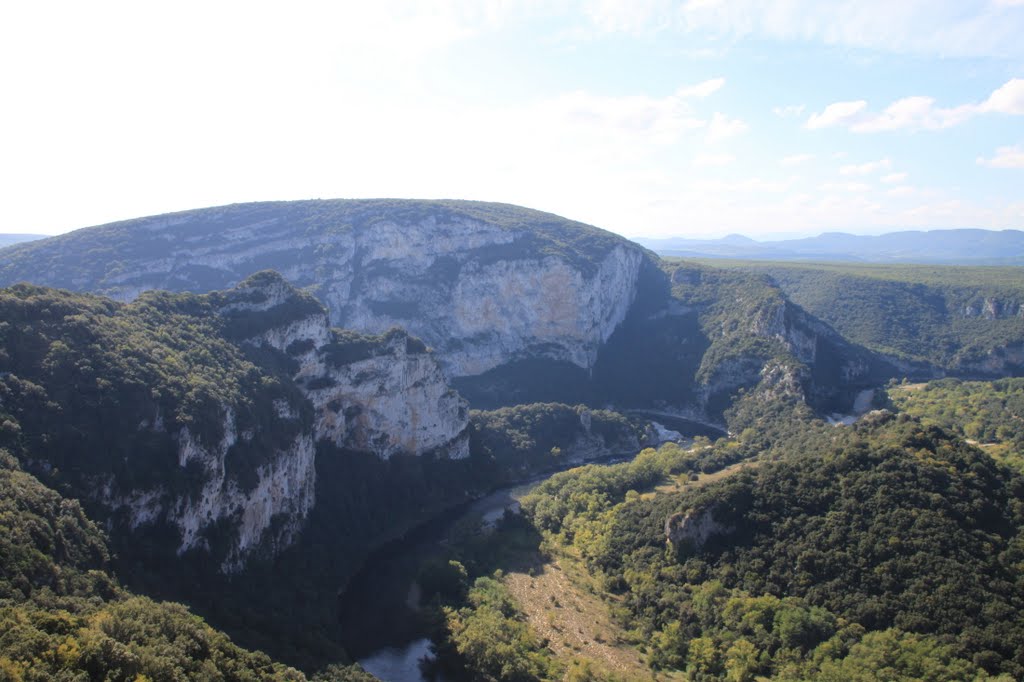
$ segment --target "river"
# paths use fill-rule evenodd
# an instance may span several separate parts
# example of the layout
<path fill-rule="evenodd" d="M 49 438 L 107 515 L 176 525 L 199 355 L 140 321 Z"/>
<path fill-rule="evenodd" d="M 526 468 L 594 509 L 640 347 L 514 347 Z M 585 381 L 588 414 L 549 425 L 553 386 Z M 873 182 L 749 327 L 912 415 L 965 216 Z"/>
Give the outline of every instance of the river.
<path fill-rule="evenodd" d="M 462 525 L 480 520 L 486 525 L 495 523 L 508 510 L 518 512 L 520 498 L 557 471 L 550 471 L 533 479 L 495 491 L 480 499 L 450 511 L 415 528 L 399 540 L 389 543 L 372 554 L 338 601 L 344 646 L 365 669 L 385 682 L 426 682 L 418 661 L 430 655 L 430 641 L 425 637 L 431 626 L 417 607 L 419 592 L 416 580 L 424 561 L 441 553 L 449 537 Z M 718 436 L 725 435 L 723 431 L 678 417 L 660 414 L 648 416 L 689 437 L 699 435 Z M 627 453 L 604 458 L 587 463 L 606 465 L 627 460 L 637 453 Z M 444 682 L 442 678 L 435 678 L 435 682 Z"/>
<path fill-rule="evenodd" d="M 555 472 L 549 472 L 530 481 L 501 489 L 425 523 L 409 533 L 401 540 L 390 543 L 372 554 L 363 568 L 353 579 L 341 600 L 340 616 L 344 643 L 349 652 L 365 669 L 385 682 L 419 682 L 427 680 L 420 671 L 419 660 L 430 656 L 430 641 L 425 636 L 431 626 L 418 608 L 419 590 L 416 580 L 424 561 L 439 554 L 451 535 L 463 524 L 469 522 L 493 525 L 509 510 L 519 512 L 519 498 Z M 443 678 L 434 678 L 436 682 L 443 682 Z"/>

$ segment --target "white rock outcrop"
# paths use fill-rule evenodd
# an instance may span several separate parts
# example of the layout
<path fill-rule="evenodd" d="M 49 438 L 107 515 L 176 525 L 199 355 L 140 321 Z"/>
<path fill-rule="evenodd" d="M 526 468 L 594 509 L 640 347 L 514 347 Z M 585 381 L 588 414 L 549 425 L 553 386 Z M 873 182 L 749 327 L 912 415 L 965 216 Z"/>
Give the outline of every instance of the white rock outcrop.
<path fill-rule="evenodd" d="M 468 406 L 458 393 L 451 388 L 432 353 L 402 330 L 393 329 L 380 336 L 343 334 L 330 329 L 325 312 L 307 296 L 291 287 L 275 273 L 265 272 L 225 294 L 219 310 L 225 315 L 258 315 L 289 305 L 302 314 L 277 316 L 273 324 L 241 342 L 257 346 L 265 345 L 292 357 L 298 365 L 293 378 L 314 407 L 314 440 L 327 440 L 340 447 L 371 452 L 385 459 L 396 454 L 422 455 L 430 451 L 451 458 L 468 457 Z"/>
<path fill-rule="evenodd" d="M 253 437 L 252 433 L 239 433 L 234 411 L 225 407 L 220 427 L 223 435 L 216 445 L 205 445 L 185 426 L 176 435 L 179 467 L 193 466 L 201 476 L 201 487 L 193 494 L 174 496 L 162 488 L 134 491 L 124 498 L 113 495 L 113 480 L 103 487 L 101 494 L 106 506 L 127 512 L 129 526 L 134 529 L 162 518 L 180 530 L 179 554 L 194 548 L 209 548 L 206 533 L 214 523 L 228 521 L 231 529 L 226 541 L 221 569 L 229 573 L 241 568 L 247 555 L 260 546 L 272 553 L 290 545 L 315 503 L 315 444 L 311 433 L 299 432 L 285 448 L 278 450 L 265 462 L 255 468 L 255 485 L 245 486 L 227 470 L 229 451 L 235 447 L 245 449 Z"/>
<path fill-rule="evenodd" d="M 273 427 L 295 433 L 290 441 L 260 455 L 260 462 L 242 475 L 231 469 L 248 458 L 252 449 L 266 449 L 266 443 L 258 444 L 259 434 L 240 428 L 233 406 L 220 405 L 219 440 L 206 444 L 186 426 L 171 434 L 176 447 L 178 468 L 193 470 L 197 488 L 186 494 L 173 494 L 162 486 L 118 495 L 112 479 L 99 486 L 100 497 L 108 507 L 124 511 L 132 529 L 163 519 L 177 528 L 181 535 L 179 554 L 195 548 L 209 548 L 211 528 L 221 525 L 216 534 L 222 571 L 230 572 L 242 568 L 248 556 L 258 548 L 273 554 L 292 543 L 315 504 L 317 443 L 325 440 L 347 449 L 371 452 L 384 459 L 396 455 L 420 455 L 429 452 L 442 457 L 459 458 L 469 456 L 468 411 L 465 401 L 449 386 L 438 364 L 422 343 L 397 329 L 378 337 L 332 331 L 326 311 L 314 299 L 290 286 L 277 273 L 260 273 L 232 290 L 213 294 L 209 300 L 225 320 L 228 333 L 243 333 L 237 343 L 274 349 L 293 360 L 293 378 L 302 395 L 273 400 Z M 140 424 L 139 429 L 167 430 L 161 415 Z M 303 420 L 302 412 L 312 406 L 313 420 Z"/>
<path fill-rule="evenodd" d="M 677 513 L 668 517 L 664 526 L 664 531 L 667 541 L 677 547 L 686 545 L 698 551 L 712 536 L 726 535 L 735 531 L 733 527 L 721 524 L 715 518 L 713 508 L 692 509 L 685 513 Z"/>

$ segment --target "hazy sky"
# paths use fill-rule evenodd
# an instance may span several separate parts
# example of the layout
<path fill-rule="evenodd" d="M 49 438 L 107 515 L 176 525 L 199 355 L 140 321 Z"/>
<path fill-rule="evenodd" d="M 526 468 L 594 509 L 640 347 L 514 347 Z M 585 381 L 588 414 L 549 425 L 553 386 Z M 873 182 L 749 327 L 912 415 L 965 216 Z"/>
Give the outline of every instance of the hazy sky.
<path fill-rule="evenodd" d="M 840 230 L 873 234 L 895 228 L 953 227 L 1024 228 L 1024 0 L 594 0 L 492 0 L 316 2 L 125 2 L 6 2 L 0 12 L 0 232 L 58 232 L 104 222 L 176 210 L 253 200 L 344 197 L 465 198 L 515 203 L 553 212 L 632 236 L 714 236 L 736 231 L 755 237 Z"/>

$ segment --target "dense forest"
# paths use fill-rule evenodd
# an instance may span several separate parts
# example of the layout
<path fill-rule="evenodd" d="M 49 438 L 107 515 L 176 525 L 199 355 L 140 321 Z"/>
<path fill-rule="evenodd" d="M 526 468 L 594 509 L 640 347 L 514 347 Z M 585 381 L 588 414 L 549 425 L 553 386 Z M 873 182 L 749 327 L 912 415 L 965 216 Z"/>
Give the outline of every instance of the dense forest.
<path fill-rule="evenodd" d="M 1016 615 L 1024 605 L 1024 588 L 1020 568 L 1024 553 L 1024 479 L 953 434 L 912 417 L 878 413 L 855 426 L 835 428 L 796 417 L 756 457 L 754 464 L 701 486 L 697 472 L 719 470 L 729 462 L 750 457 L 742 437 L 685 450 L 672 445 L 643 452 L 632 462 L 606 467 L 586 467 L 553 476 L 523 501 L 526 518 L 543 537 L 549 552 L 584 562 L 627 639 L 642 649 L 652 670 L 684 670 L 689 679 L 866 680 L 908 680 L 1019 679 L 1024 672 L 1024 631 Z M 479 578 L 463 607 L 452 608 L 442 650 L 454 649 L 463 668 L 487 679 L 554 679 L 565 672 L 565 661 L 555 658 L 489 577 Z M 500 650 L 487 646 L 482 631 L 504 630 L 515 645 Z"/>
<path fill-rule="evenodd" d="M 141 490 L 160 484 L 173 493 L 195 493 L 200 473 L 180 465 L 172 433 L 187 426 L 204 445 L 221 441 L 225 411 L 230 410 L 254 436 L 249 458 L 233 460 L 228 474 L 244 482 L 261 463 L 260 456 L 291 437 L 313 417 L 284 372 L 256 364 L 230 339 L 231 321 L 216 315 L 210 297 L 152 292 L 125 306 L 100 297 L 23 285 L 0 291 L 0 361 L 6 369 L 0 379 L 0 402 L 18 425 L 0 431 L 0 445 L 16 447 L 30 459 L 46 464 L 38 468 L 48 483 L 64 490 L 84 490 L 108 473 L 122 490 Z M 278 418 L 275 401 L 284 401 L 300 418 L 296 420 Z M 160 419 L 159 429 L 125 428 L 125 424 L 147 424 Z"/>
<path fill-rule="evenodd" d="M 265 653 L 246 651 L 180 604 L 155 601 L 126 590 L 111 573 L 111 555 L 103 532 L 87 518 L 79 502 L 64 498 L 21 469 L 15 458 L 0 449 L 0 678 L 6 681 L 63 680 L 305 680 L 303 673 L 275 662 Z M 331 665 L 311 679 L 324 681 L 357 682 L 375 679 L 355 667 Z"/>
<path fill-rule="evenodd" d="M 1005 379 L 990 381 L 963 381 L 955 379 L 942 379 L 923 384 L 890 384 L 887 394 L 893 405 L 901 411 L 919 417 L 925 422 L 937 424 L 977 444 L 996 459 L 1013 467 L 1020 472 L 1024 472 L 1024 379 Z"/>

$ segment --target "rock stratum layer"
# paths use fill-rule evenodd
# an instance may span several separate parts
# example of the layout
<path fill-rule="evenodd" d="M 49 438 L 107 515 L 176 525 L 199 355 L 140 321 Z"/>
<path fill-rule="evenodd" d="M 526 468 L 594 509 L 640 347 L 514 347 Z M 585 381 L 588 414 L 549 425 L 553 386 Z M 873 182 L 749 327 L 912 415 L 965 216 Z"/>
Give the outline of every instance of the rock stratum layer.
<path fill-rule="evenodd" d="M 587 370 L 593 366 L 600 347 L 625 317 L 636 295 L 638 272 L 648 255 L 638 245 L 606 232 L 548 214 L 508 205 L 450 201 L 334 200 L 248 204 L 197 210 L 88 228 L 33 244 L 19 245 L 0 252 L 0 285 L 24 281 L 131 300 L 147 289 L 200 292 L 229 288 L 257 271 L 273 268 L 298 287 L 306 288 L 329 308 L 331 324 L 376 335 L 398 325 L 432 346 L 448 377 L 476 375 L 518 358 L 540 357 L 569 362 Z"/>

